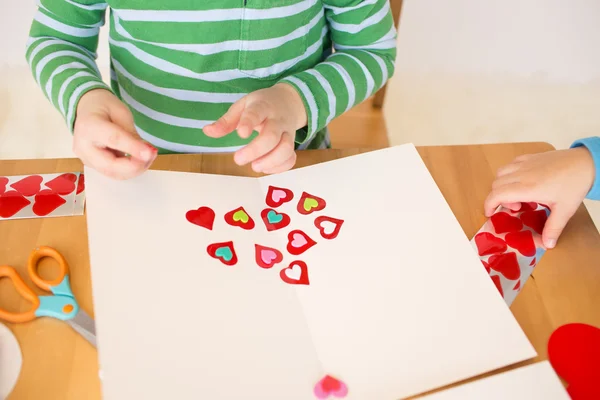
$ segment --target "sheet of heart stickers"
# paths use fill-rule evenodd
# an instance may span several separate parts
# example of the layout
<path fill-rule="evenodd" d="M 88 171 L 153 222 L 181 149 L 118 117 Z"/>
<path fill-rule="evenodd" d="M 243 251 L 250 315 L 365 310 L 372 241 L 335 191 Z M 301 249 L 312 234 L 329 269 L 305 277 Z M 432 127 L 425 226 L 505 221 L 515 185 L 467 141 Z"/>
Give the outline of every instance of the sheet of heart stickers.
<path fill-rule="evenodd" d="M 260 228 L 255 220 L 260 221 L 266 230 L 273 233 L 283 230 L 287 233 L 287 244 L 285 250 L 292 256 L 296 257 L 300 256 L 317 244 L 313 234 L 297 229 L 289 229 L 292 222 L 291 216 L 277 209 L 284 204 L 294 201 L 297 197 L 291 190 L 284 188 L 269 186 L 265 201 L 266 207 L 260 212 L 260 219 L 256 216 L 252 216 L 241 206 L 226 213 L 221 220 L 217 221 L 215 211 L 210 207 L 204 205 L 196 209 L 190 210 L 186 213 L 186 218 L 189 222 L 205 229 L 212 230 L 215 223 L 225 223 L 235 229 L 241 229 L 249 231 Z M 313 213 L 323 211 L 327 205 L 325 200 L 315 195 L 304 192 L 299 197 L 295 209 L 300 216 L 314 218 L 314 225 L 323 239 L 330 240 L 337 237 L 345 220 L 324 215 L 312 217 Z M 293 260 L 289 265 L 280 270 L 279 276 L 284 283 L 295 285 L 310 285 L 308 265 L 299 258 Z M 232 241 L 210 243 L 206 249 L 207 255 L 219 261 L 226 266 L 235 266 L 238 262 L 236 248 L 237 244 Z M 265 269 L 270 269 L 284 261 L 283 250 L 266 246 L 260 243 L 254 243 L 255 264 L 259 267 Z"/>
<path fill-rule="evenodd" d="M 0 220 L 83 215 L 85 204 L 85 187 L 84 174 L 79 172 L 69 173 L 43 174 L 0 177 Z"/>
<path fill-rule="evenodd" d="M 501 207 L 494 214 L 483 226 L 471 241 L 473 247 L 480 257 L 483 264 L 506 303 L 510 306 L 531 274 L 545 252 L 541 236 L 550 211 L 547 206 L 534 203 L 522 203 L 521 207 L 517 212 Z"/>

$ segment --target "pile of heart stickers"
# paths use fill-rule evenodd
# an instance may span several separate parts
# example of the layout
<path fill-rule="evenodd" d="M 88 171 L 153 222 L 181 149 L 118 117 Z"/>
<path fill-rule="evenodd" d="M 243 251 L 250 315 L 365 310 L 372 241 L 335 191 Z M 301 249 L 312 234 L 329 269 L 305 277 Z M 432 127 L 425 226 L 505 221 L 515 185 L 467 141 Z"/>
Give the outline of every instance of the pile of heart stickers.
<path fill-rule="evenodd" d="M 12 219 L 82 215 L 84 210 L 85 194 L 84 174 L 78 172 L 76 173 L 46 174 L 19 176 L 0 177 L 0 219 Z"/>
<path fill-rule="evenodd" d="M 231 227 L 249 231 L 257 228 L 258 224 L 262 223 L 267 232 L 276 232 L 285 229 L 287 236 L 286 252 L 295 257 L 301 256 L 317 244 L 317 240 L 302 230 L 291 228 L 292 218 L 283 211 L 278 210 L 280 206 L 293 201 L 295 196 L 291 190 L 270 185 L 265 200 L 266 206 L 260 213 L 260 217 L 252 216 L 242 205 L 224 214 L 224 222 Z M 300 259 L 295 259 L 280 271 L 279 275 L 282 282 L 293 285 L 310 285 L 308 265 Z M 255 262 L 258 267 L 264 269 L 270 269 L 284 261 L 283 249 L 278 249 L 259 243 L 254 243 Z M 231 241 L 208 244 L 207 251 L 209 256 L 220 261 L 223 265 L 232 266 L 238 264 L 238 257 L 236 251 L 237 244 Z M 319 215 L 314 218 L 314 225 L 322 238 L 328 240 L 335 239 L 340 233 L 344 220 L 325 215 Z M 311 216 L 325 210 L 327 205 L 324 199 L 306 192 L 302 192 L 295 208 L 302 217 Z M 213 230 L 216 218 L 214 210 L 206 205 L 195 209 L 189 210 L 186 214 L 186 219 L 191 223 L 209 230 Z"/>
<path fill-rule="evenodd" d="M 512 303 L 544 253 L 541 236 L 550 211 L 547 206 L 535 203 L 522 203 L 519 211 L 514 211 L 501 207 L 496 212 L 484 225 L 471 241 L 473 247 L 477 252 L 485 268 L 496 286 L 508 305 Z"/>

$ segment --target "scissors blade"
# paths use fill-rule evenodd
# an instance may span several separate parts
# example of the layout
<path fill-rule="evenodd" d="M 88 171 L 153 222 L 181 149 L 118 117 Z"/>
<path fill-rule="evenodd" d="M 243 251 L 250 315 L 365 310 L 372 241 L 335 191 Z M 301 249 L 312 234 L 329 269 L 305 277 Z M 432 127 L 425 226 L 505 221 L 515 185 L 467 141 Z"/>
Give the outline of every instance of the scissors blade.
<path fill-rule="evenodd" d="M 76 332 L 77 332 L 93 346 L 96 347 L 96 336 L 95 321 L 84 311 L 80 309 L 79 311 L 73 319 L 67 321 Z"/>

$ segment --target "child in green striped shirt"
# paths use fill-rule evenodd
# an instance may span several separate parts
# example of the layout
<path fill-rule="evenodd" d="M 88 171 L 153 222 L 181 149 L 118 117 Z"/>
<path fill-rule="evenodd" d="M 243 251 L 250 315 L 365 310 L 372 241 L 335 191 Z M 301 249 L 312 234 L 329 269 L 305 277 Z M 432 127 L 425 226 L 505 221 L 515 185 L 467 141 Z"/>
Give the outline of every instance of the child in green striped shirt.
<path fill-rule="evenodd" d="M 49 100 L 62 114 L 72 132 L 75 153 L 86 164 L 111 177 L 125 179 L 139 175 L 149 167 L 158 153 L 232 152 L 238 165 L 250 164 L 256 172 L 275 173 L 290 169 L 296 162 L 295 150 L 329 147 L 327 127 L 331 120 L 363 101 L 384 85 L 394 71 L 396 35 L 388 0 L 231 0 L 209 1 L 174 0 L 38 0 L 39 8 L 32 24 L 26 56 L 36 80 Z M 104 84 L 95 62 L 99 29 L 104 23 L 107 7 L 110 21 L 111 86 Z"/>

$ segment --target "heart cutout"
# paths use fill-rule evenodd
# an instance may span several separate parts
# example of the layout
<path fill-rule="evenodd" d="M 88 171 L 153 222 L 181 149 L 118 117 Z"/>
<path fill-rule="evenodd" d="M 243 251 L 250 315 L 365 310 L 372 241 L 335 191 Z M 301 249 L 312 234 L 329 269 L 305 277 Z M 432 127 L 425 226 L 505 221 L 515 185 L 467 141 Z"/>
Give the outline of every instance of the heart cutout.
<path fill-rule="evenodd" d="M 9 218 L 15 215 L 24 208 L 28 206 L 31 202 L 26 198 L 22 195 L 16 191 L 12 190 L 12 191 L 5 192 L 0 195 L 0 217 L 5 218 Z"/>
<path fill-rule="evenodd" d="M 548 218 L 547 210 L 541 209 L 542 210 L 524 212 L 520 216 L 521 221 L 527 226 L 533 229 L 537 233 L 541 235 L 543 231 L 546 222 Z"/>
<path fill-rule="evenodd" d="M 488 261 L 490 268 L 498 272 L 503 275 L 506 279 L 513 280 L 519 279 L 521 274 L 520 267 L 518 262 L 516 253 L 512 252 L 506 253 L 493 255 L 489 257 Z"/>
<path fill-rule="evenodd" d="M 290 217 L 284 213 L 278 213 L 277 211 L 267 208 L 261 211 L 261 217 L 268 231 L 273 231 L 281 229 L 289 225 L 291 221 Z"/>
<path fill-rule="evenodd" d="M 288 189 L 273 186 L 269 186 L 265 202 L 269 207 L 276 208 L 280 206 L 285 203 L 290 202 L 294 196 L 292 191 Z"/>
<path fill-rule="evenodd" d="M 600 328 L 581 323 L 573 323 L 561 326 L 552 333 L 548 343 L 548 358 L 556 373 L 568 383 L 567 391 L 573 400 L 586 399 L 600 399 Z"/>
<path fill-rule="evenodd" d="M 524 231 L 507 233 L 505 237 L 505 240 L 508 245 L 518 251 L 523 255 L 529 257 L 535 256 L 536 252 L 536 248 L 532 232 L 528 230 L 522 230 Z"/>
<path fill-rule="evenodd" d="M 230 266 L 235 265 L 238 260 L 234 247 L 232 240 L 227 242 L 223 242 L 211 244 L 207 247 L 207 251 L 210 256 L 220 261 L 224 264 Z"/>
<path fill-rule="evenodd" d="M 193 224 L 207 229 L 212 231 L 213 227 L 215 218 L 215 212 L 211 208 L 207 207 L 201 207 L 195 210 L 191 210 L 186 213 L 186 218 L 189 222 Z"/>
<path fill-rule="evenodd" d="M 78 195 L 84 191 L 85 189 L 85 177 L 83 173 L 82 172 L 79 176 L 78 182 L 77 183 L 77 187 L 76 194 Z"/>
<path fill-rule="evenodd" d="M 518 232 L 523 228 L 523 224 L 519 218 L 512 216 L 505 212 L 499 212 L 494 214 L 490 219 L 494 227 L 495 232 L 499 234 L 503 233 L 512 232 Z"/>
<path fill-rule="evenodd" d="M 17 191 L 24 196 L 28 197 L 35 195 L 40 192 L 41 186 L 43 179 L 40 175 L 30 175 L 12 184 L 11 187 Z"/>
<path fill-rule="evenodd" d="M 319 230 L 322 237 L 326 239 L 333 239 L 337 237 L 340 231 L 341 227 L 344 222 L 343 220 L 325 216 L 320 216 L 315 219 L 314 224 Z"/>
<path fill-rule="evenodd" d="M 297 210 L 300 214 L 304 215 L 308 215 L 314 212 L 322 210 L 326 207 L 326 203 L 324 199 L 307 193 L 308 192 L 303 192 L 297 206 Z"/>
<path fill-rule="evenodd" d="M 280 278 L 286 283 L 296 285 L 309 285 L 309 280 L 307 266 L 303 261 L 293 261 L 289 266 L 285 268 L 280 271 Z"/>
<path fill-rule="evenodd" d="M 317 399 L 326 399 L 331 396 L 337 398 L 342 398 L 346 397 L 348 393 L 348 389 L 346 384 L 340 380 L 329 375 L 326 375 L 325 377 L 318 381 L 314 388 L 314 393 Z"/>
<path fill-rule="evenodd" d="M 477 247 L 478 253 L 481 256 L 502 253 L 507 250 L 507 246 L 504 240 L 495 236 L 491 233 L 487 232 L 479 232 L 475 237 L 475 243 Z"/>
<path fill-rule="evenodd" d="M 239 227 L 245 230 L 252 230 L 255 226 L 255 222 L 245 210 L 242 206 L 236 209 L 229 212 L 225 214 L 224 218 L 227 224 L 235 227 Z"/>
<path fill-rule="evenodd" d="M 46 183 L 45 186 L 51 189 L 56 193 L 62 196 L 66 196 L 73 192 L 76 188 L 77 175 L 70 173 L 66 173 L 60 175 Z"/>
<path fill-rule="evenodd" d="M 317 243 L 307 235 L 307 234 L 300 230 L 292 230 L 288 235 L 288 239 L 287 250 L 290 254 L 295 255 L 299 255 L 303 253 Z"/>
<path fill-rule="evenodd" d="M 4 177 L 0 177 L 0 194 L 1 196 L 4 192 L 5 194 L 6 186 L 9 182 L 8 178 Z"/>
<path fill-rule="evenodd" d="M 49 189 L 44 189 L 38 193 L 35 197 L 35 201 L 32 209 L 35 214 L 39 216 L 47 216 L 58 208 L 66 203 L 65 199 L 56 193 Z"/>
<path fill-rule="evenodd" d="M 278 250 L 274 248 L 259 245 L 255 243 L 255 260 L 258 266 L 265 269 L 270 269 L 275 265 L 283 261 L 283 254 Z"/>

